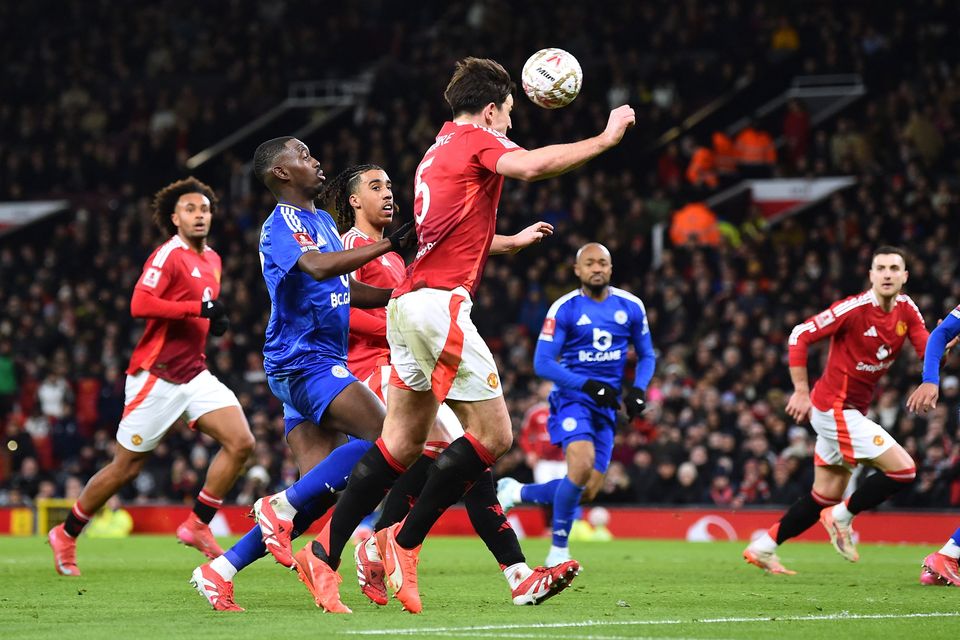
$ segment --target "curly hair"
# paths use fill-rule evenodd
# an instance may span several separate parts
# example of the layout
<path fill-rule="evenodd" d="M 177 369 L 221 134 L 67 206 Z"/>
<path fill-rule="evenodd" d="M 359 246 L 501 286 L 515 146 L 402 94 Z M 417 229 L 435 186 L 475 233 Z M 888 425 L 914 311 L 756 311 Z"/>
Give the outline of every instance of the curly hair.
<path fill-rule="evenodd" d="M 355 225 L 355 212 L 349 201 L 350 196 L 357 193 L 362 173 L 373 170 L 383 170 L 380 166 L 373 164 L 361 164 L 352 166 L 341 172 L 325 184 L 323 189 L 317 199 L 321 204 L 337 221 L 338 231 L 342 234 Z"/>
<path fill-rule="evenodd" d="M 210 213 L 215 216 L 218 201 L 212 187 L 191 176 L 172 183 L 158 191 L 153 197 L 153 218 L 156 225 L 162 230 L 168 232 L 173 236 L 179 232 L 171 217 L 175 210 L 180 197 L 186 194 L 197 193 L 207 197 L 210 202 Z"/>

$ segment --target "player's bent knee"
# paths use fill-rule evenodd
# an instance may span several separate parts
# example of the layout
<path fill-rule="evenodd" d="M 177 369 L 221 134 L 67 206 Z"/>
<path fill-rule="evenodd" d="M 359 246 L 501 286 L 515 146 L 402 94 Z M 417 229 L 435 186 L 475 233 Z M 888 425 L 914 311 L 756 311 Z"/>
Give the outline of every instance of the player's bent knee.
<path fill-rule="evenodd" d="M 426 437 L 420 437 L 419 434 L 411 434 L 406 437 L 388 437 L 385 435 L 381 438 L 387 450 L 393 458 L 403 465 L 408 466 L 414 462 L 423 452 L 426 441 Z"/>
<path fill-rule="evenodd" d="M 249 430 L 246 430 L 239 434 L 232 440 L 230 448 L 232 454 L 236 457 L 245 460 L 252 454 L 255 446 L 255 439 L 253 435 Z"/>
<path fill-rule="evenodd" d="M 513 444 L 513 434 L 511 430 L 504 433 L 493 436 L 490 442 L 484 444 L 494 457 L 499 458 L 509 451 Z"/>
<path fill-rule="evenodd" d="M 578 486 L 587 487 L 590 483 L 590 469 L 568 468 L 568 477 L 572 483 Z"/>

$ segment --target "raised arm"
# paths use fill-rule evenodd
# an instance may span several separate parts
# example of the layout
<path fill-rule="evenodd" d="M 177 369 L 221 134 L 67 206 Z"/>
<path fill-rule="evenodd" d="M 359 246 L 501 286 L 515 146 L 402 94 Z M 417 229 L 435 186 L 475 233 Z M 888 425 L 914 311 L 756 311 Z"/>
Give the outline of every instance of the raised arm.
<path fill-rule="evenodd" d="M 561 175 L 582 165 L 591 159 L 617 145 L 628 128 L 636 122 L 634 110 L 628 105 L 623 105 L 611 111 L 604 131 L 597 136 L 571 143 L 551 145 L 531 150 L 521 149 L 502 155 L 496 165 L 497 173 L 509 177 L 526 181 L 536 181 Z"/>

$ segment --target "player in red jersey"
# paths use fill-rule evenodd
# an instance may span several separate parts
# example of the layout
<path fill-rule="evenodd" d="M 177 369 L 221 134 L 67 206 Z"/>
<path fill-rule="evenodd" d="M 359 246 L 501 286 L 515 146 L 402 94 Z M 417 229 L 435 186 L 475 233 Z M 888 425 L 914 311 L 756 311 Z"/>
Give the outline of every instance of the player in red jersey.
<path fill-rule="evenodd" d="M 799 423 L 809 420 L 817 434 L 815 450 L 815 473 L 812 491 L 792 505 L 785 515 L 742 553 L 747 561 L 771 573 L 794 574 L 782 566 L 775 552 L 779 544 L 802 533 L 819 520 L 828 533 L 834 548 L 852 563 L 859 559 L 852 535 L 851 523 L 854 515 L 878 505 L 914 481 L 916 473 L 914 460 L 888 432 L 865 416 L 880 378 L 891 367 L 907 338 L 922 358 L 929 334 L 916 304 L 901 291 L 908 277 L 903 251 L 884 245 L 874 252 L 869 276 L 872 287 L 868 291 L 837 302 L 794 328 L 789 340 L 789 366 L 795 390 L 787 403 L 786 412 Z M 808 345 L 828 338 L 832 341 L 824 373 L 810 393 L 806 366 Z M 841 501 L 854 467 L 863 462 L 880 471 L 866 478 L 846 501 Z"/>
<path fill-rule="evenodd" d="M 146 319 L 146 328 L 133 353 L 127 372 L 125 409 L 118 429 L 115 458 L 88 481 L 66 521 L 50 530 L 48 539 L 53 549 L 56 569 L 61 575 L 80 576 L 76 563 L 76 539 L 91 517 L 125 484 L 137 476 L 151 453 L 177 419 L 185 413 L 193 427 L 215 439 L 222 447 L 210 464 L 205 483 L 194 504 L 193 512 L 177 529 L 177 539 L 213 558 L 222 553 L 208 526 L 235 481 L 255 442 L 236 396 L 207 370 L 205 351 L 207 332 L 222 336 L 229 326 L 224 306 L 217 299 L 220 291 L 221 259 L 206 243 L 217 202 L 212 188 L 192 177 L 169 184 L 154 195 L 153 218 L 160 228 L 173 236 L 149 256 L 130 302 L 133 317 Z"/>
<path fill-rule="evenodd" d="M 509 524 L 497 500 L 492 474 L 488 472 L 464 495 L 464 503 L 473 526 L 497 560 L 511 589 L 512 602 L 519 605 L 537 603 L 554 594 L 571 581 L 562 579 L 564 570 L 528 566 L 515 532 Z M 349 168 L 330 181 L 321 197 L 330 212 L 336 214 L 345 249 L 371 244 L 380 239 L 396 211 L 390 178 L 383 169 L 375 165 L 366 164 Z M 384 309 L 367 310 L 351 308 L 349 343 L 349 365 L 354 375 L 363 380 L 382 401 L 386 401 L 390 379 L 389 348 L 386 337 L 386 314 Z M 441 403 L 434 427 L 429 436 L 423 454 L 398 480 L 384 505 L 374 530 L 379 531 L 403 519 L 422 490 L 437 455 L 464 432 L 461 424 L 448 405 Z M 388 602 L 382 561 L 372 537 L 356 545 L 355 553 L 361 590 L 371 601 L 382 606 Z M 391 290 L 404 279 L 405 263 L 399 254 L 391 252 L 353 272 L 354 280 Z M 552 225 L 539 221 L 513 236 L 495 235 L 491 252 L 496 253 L 516 252 L 539 241 L 552 233 Z M 329 535 L 325 531 L 317 538 L 323 543 Z"/>
<path fill-rule="evenodd" d="M 423 610 L 417 585 L 416 564 L 420 545 L 436 519 L 512 445 L 511 424 L 493 357 L 470 319 L 471 303 L 494 239 L 497 207 L 505 176 L 530 181 L 559 176 L 618 144 L 636 117 L 628 105 L 612 110 L 605 130 L 596 137 L 527 151 L 508 139 L 515 85 L 503 66 L 489 59 L 467 58 L 458 62 L 444 95 L 452 111 L 452 120 L 444 124 L 416 171 L 414 216 L 419 244 L 416 258 L 387 308 L 387 331 L 394 371 L 382 437 L 357 464 L 332 520 L 327 556 L 329 564 L 336 567 L 344 545 L 356 527 L 403 471 L 420 456 L 441 402 L 448 401 L 467 432 L 438 455 L 433 472 L 406 520 L 376 534 L 388 581 L 405 609 L 414 613 Z"/>
<path fill-rule="evenodd" d="M 547 399 L 553 387 L 553 382 L 542 380 L 537 388 L 538 402 L 529 408 L 524 415 L 519 436 L 521 449 L 525 452 L 527 465 L 533 470 L 534 483 L 541 484 L 563 477 L 567 472 L 565 457 L 562 448 L 552 443 L 547 425 L 549 414 L 549 404 Z"/>

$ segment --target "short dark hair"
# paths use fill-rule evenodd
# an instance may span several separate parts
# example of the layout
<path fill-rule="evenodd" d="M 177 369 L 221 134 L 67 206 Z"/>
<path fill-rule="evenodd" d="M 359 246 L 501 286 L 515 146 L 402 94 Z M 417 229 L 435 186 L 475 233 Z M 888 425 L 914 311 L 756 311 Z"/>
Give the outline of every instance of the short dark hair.
<path fill-rule="evenodd" d="M 456 62 L 453 75 L 446 88 L 444 95 L 455 117 L 461 114 L 475 114 L 491 103 L 502 105 L 510 94 L 515 92 L 516 86 L 503 66 L 491 59 L 468 57 Z"/>
<path fill-rule="evenodd" d="M 153 197 L 153 218 L 156 225 L 162 230 L 176 235 L 178 230 L 171 217 L 181 196 L 192 193 L 198 193 L 208 198 L 210 202 L 210 213 L 215 216 L 218 201 L 212 187 L 191 176 L 172 183 L 158 191 Z"/>
<path fill-rule="evenodd" d="M 269 173 L 280 154 L 285 150 L 285 144 L 294 137 L 290 136 L 283 136 L 268 140 L 260 144 L 255 151 L 253 162 L 253 170 L 256 177 L 266 185 L 266 180 Z"/>
<path fill-rule="evenodd" d="M 337 222 L 338 231 L 342 234 L 354 226 L 356 215 L 354 210 L 349 201 L 350 196 L 356 193 L 362 173 L 373 170 L 382 170 L 382 167 L 375 164 L 361 164 L 347 168 L 325 184 L 323 189 L 317 198 L 323 208 L 331 214 Z"/>
<path fill-rule="evenodd" d="M 873 252 L 871 258 L 871 264 L 878 255 L 886 255 L 893 254 L 898 255 L 902 258 L 906 270 L 907 260 L 907 254 L 905 250 L 891 245 L 884 245 L 876 248 Z"/>

